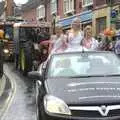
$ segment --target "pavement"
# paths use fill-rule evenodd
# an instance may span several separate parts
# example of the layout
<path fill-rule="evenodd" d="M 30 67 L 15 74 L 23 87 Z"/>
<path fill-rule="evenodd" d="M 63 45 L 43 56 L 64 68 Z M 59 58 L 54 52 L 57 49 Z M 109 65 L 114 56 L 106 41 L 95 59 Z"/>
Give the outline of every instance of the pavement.
<path fill-rule="evenodd" d="M 9 79 L 5 73 L 4 74 L 2 78 L 0 78 L 0 120 L 3 115 L 5 111 L 6 110 L 12 96 L 13 88 L 11 80 Z"/>
<path fill-rule="evenodd" d="M 12 97 L 6 110 L 4 114 L 0 120 L 36 120 L 36 106 L 35 89 L 35 81 L 30 79 L 29 78 L 24 76 L 18 71 L 16 71 L 16 70 L 13 63 L 7 63 L 4 65 L 5 71 L 7 75 L 12 81 L 12 83 L 14 87 L 12 94 Z"/>
<path fill-rule="evenodd" d="M 0 78 L 0 96 L 2 96 L 3 92 L 4 92 L 6 83 L 6 78 L 4 74 L 2 78 Z"/>

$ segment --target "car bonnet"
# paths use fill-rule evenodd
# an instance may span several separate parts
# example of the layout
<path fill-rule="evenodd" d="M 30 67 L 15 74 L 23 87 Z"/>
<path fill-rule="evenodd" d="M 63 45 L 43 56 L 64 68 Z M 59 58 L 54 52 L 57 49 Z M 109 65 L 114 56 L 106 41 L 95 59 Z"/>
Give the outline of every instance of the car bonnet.
<path fill-rule="evenodd" d="M 62 78 L 48 79 L 46 82 L 47 90 L 47 94 L 49 94 L 57 97 L 63 100 L 68 104 L 77 104 L 81 105 L 104 104 L 115 104 L 120 103 L 120 77 L 92 77 L 88 78 Z"/>

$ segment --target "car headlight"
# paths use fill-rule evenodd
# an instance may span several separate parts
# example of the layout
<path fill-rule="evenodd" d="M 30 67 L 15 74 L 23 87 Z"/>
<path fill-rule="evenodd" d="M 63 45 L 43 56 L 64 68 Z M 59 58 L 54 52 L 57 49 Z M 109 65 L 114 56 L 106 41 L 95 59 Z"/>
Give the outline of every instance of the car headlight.
<path fill-rule="evenodd" d="M 3 53 L 7 53 L 5 54 L 9 53 L 9 50 L 7 49 L 2 50 L 5 52 Z"/>
<path fill-rule="evenodd" d="M 65 102 L 58 98 L 53 96 L 47 95 L 44 97 L 44 106 L 46 111 L 50 113 L 61 114 L 67 115 L 71 115 L 71 112 L 68 106 Z"/>

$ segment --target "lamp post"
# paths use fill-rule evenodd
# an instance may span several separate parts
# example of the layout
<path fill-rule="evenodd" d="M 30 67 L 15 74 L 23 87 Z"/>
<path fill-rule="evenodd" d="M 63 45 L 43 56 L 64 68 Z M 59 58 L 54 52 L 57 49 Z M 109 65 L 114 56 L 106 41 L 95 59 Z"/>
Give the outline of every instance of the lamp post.
<path fill-rule="evenodd" d="M 116 20 L 118 13 L 119 12 L 115 9 L 117 8 L 113 8 L 114 0 L 106 0 L 108 5 L 110 8 L 110 24 L 113 24 Z"/>
<path fill-rule="evenodd" d="M 107 5 L 110 7 L 110 27 L 111 25 L 111 20 L 112 22 L 111 18 L 112 8 L 112 0 L 106 0 Z"/>

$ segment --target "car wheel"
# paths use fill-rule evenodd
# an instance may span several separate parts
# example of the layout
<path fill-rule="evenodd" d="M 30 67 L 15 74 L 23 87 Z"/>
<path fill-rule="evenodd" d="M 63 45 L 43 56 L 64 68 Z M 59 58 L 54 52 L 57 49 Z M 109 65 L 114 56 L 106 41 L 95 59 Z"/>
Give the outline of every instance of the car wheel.
<path fill-rule="evenodd" d="M 39 87 L 36 81 L 36 116 L 37 120 L 47 120 L 45 118 L 43 106 L 43 102 L 41 98 L 40 100 L 39 91 Z"/>
<path fill-rule="evenodd" d="M 44 116 L 44 112 L 42 108 L 43 108 L 43 106 L 40 102 L 39 104 L 39 94 L 37 98 L 37 92 L 36 94 L 36 120 L 46 120 Z"/>
<path fill-rule="evenodd" d="M 38 86 L 36 82 L 36 120 L 40 120 L 39 109 L 39 101 L 38 103 L 39 95 Z"/>
<path fill-rule="evenodd" d="M 40 109 L 41 118 L 39 119 L 43 120 L 47 120 L 45 116 L 44 111 L 43 103 L 42 102 Z"/>
<path fill-rule="evenodd" d="M 39 109 L 36 103 L 36 120 L 40 120 L 39 111 Z"/>

